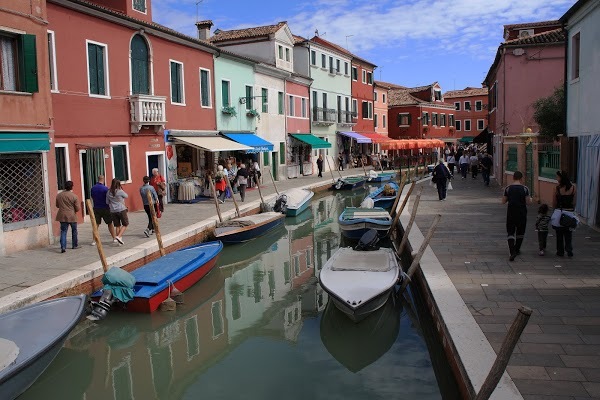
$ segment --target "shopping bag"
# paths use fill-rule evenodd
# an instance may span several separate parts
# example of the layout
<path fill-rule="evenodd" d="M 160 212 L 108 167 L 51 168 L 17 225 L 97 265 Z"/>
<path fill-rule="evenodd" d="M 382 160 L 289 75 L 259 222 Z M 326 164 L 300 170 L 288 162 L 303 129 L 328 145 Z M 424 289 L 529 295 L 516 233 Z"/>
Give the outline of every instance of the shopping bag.
<path fill-rule="evenodd" d="M 453 190 L 453 189 L 452 185 L 450 181 L 448 181 L 447 188 L 447 190 Z"/>

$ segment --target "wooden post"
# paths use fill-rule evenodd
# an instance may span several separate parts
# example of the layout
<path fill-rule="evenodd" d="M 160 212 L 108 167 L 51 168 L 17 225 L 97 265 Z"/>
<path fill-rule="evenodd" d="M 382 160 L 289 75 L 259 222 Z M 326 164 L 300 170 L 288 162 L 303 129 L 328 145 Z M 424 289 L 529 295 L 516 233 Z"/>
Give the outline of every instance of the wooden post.
<path fill-rule="evenodd" d="M 261 185 L 257 185 L 258 193 L 259 191 L 259 196 L 261 200 L 261 205 L 264 204 L 264 201 L 262 193 L 260 186 Z M 236 202 L 236 206 L 237 208 L 237 204 Z M 239 216 L 239 212 L 238 210 L 238 214 Z M 235 200 L 234 201 L 235 203 Z"/>
<path fill-rule="evenodd" d="M 410 280 L 416 271 L 419 265 L 419 263 L 429 243 L 435 232 L 437 226 L 441 218 L 441 214 L 437 214 L 434 219 L 430 228 L 411 264 L 407 272 L 408 279 L 405 278 L 400 289 L 400 294 L 404 291 Z"/>
<path fill-rule="evenodd" d="M 409 234 L 413 224 L 416 217 L 417 211 L 422 193 L 423 187 L 421 186 L 419 191 L 415 199 L 409 222 L 407 226 L 405 227 L 403 236 L 400 244 L 398 248 L 398 253 L 401 254 L 408 239 Z"/>
<path fill-rule="evenodd" d="M 239 208 L 236 200 L 233 194 L 233 191 L 229 180 L 228 177 L 224 177 L 223 179 L 225 179 L 227 184 L 227 186 L 231 194 L 233 200 L 237 215 L 239 217 L 241 216 Z M 260 187 L 260 185 L 256 185 L 259 187 Z M 259 191 L 260 193 L 260 188 Z M 262 195 L 261 198 L 262 200 Z"/>
<path fill-rule="evenodd" d="M 408 200 L 411 195 L 416 183 L 417 182 L 413 181 L 401 205 L 399 210 L 397 210 L 392 224 L 392 229 L 396 226 L 405 206 Z"/>
<path fill-rule="evenodd" d="M 335 179 L 334 177 L 333 170 L 332 170 L 328 160 L 328 159 L 327 155 L 325 158 L 327 161 L 328 167 L 329 167 L 332 178 L 332 182 L 335 183 Z"/>
<path fill-rule="evenodd" d="M 154 206 L 154 203 L 149 189 L 146 193 L 151 214 L 155 233 L 159 249 L 161 256 L 164 256 L 166 253 L 163 244 L 159 226 L 158 220 Z"/>
<path fill-rule="evenodd" d="M 475 400 L 488 400 L 495 389 L 505 370 L 515 347 L 532 313 L 531 309 L 525 306 L 521 306 L 505 338 L 495 361 Z"/>
<path fill-rule="evenodd" d="M 275 181 L 271 170 L 269 167 L 269 173 L 273 184 L 277 195 L 279 196 L 279 192 L 275 183 Z"/>
<path fill-rule="evenodd" d="M 365 165 L 363 159 L 362 155 L 361 157 L 361 162 L 365 176 L 366 177 L 368 177 L 368 174 L 367 174 Z"/>
<path fill-rule="evenodd" d="M 213 182 L 212 181 L 212 176 L 209 176 L 209 182 L 215 205 L 217 212 L 218 217 L 220 222 L 224 222 L 223 221 L 219 205 L 216 194 L 216 190 Z"/>
<path fill-rule="evenodd" d="M 396 210 L 402 192 L 404 188 L 406 183 L 406 179 L 405 176 L 402 176 L 399 187 L 398 192 L 393 205 L 391 209 L 391 213 L 394 213 Z"/>
<path fill-rule="evenodd" d="M 92 203 L 90 199 L 86 199 L 86 203 L 89 213 L 91 223 L 92 227 L 93 238 L 96 244 L 98 253 L 101 261 L 104 273 L 106 273 L 108 269 L 108 266 L 105 254 L 104 255 L 103 247 L 95 218 L 95 215 L 93 209 Z"/>
<path fill-rule="evenodd" d="M 340 179 L 342 179 L 342 175 L 340 171 L 339 170 L 339 166 L 337 170 L 337 171 L 340 177 Z M 333 162 L 334 160 L 334 166 L 335 164 L 335 160 L 333 159 L 333 155 L 332 157 Z M 332 175 L 333 177 L 333 172 Z"/>

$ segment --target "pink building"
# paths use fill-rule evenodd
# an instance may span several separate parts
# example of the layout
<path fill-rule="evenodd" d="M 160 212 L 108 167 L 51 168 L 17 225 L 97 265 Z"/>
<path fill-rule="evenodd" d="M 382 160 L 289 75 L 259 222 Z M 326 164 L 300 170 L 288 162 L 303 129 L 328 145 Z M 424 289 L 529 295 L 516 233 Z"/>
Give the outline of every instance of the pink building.
<path fill-rule="evenodd" d="M 388 93 L 390 89 L 390 86 L 384 82 L 378 81 L 374 81 L 374 123 L 375 133 L 383 135 L 387 137 L 388 135 Z"/>

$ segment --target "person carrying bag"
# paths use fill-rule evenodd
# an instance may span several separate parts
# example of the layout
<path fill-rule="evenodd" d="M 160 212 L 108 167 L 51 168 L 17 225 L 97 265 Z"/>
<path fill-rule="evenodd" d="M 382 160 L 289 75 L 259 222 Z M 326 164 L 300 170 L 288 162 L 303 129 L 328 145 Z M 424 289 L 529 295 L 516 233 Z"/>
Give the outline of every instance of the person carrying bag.
<path fill-rule="evenodd" d="M 559 183 L 555 192 L 554 203 L 555 209 L 552 215 L 551 220 L 552 227 L 556 231 L 557 245 L 557 256 L 562 257 L 566 251 L 568 257 L 573 257 L 572 233 L 580 223 L 574 212 L 576 201 L 576 186 L 570 180 L 566 171 L 556 171 L 557 179 Z"/>

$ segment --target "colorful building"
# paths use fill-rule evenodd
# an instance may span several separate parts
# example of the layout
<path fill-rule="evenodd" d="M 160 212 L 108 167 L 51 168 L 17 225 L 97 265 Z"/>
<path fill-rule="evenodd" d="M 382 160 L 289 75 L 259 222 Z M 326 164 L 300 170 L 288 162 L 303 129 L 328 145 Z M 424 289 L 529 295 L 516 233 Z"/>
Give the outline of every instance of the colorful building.
<path fill-rule="evenodd" d="M 50 151 L 53 134 L 51 91 L 56 91 L 55 59 L 54 54 L 48 54 L 54 46 L 54 34 L 47 30 L 46 22 L 48 18 L 45 2 L 41 1 L 36 3 L 0 0 L 0 27 L 0 229 L 0 257 L 29 248 L 45 246 L 52 242 L 54 233 L 59 231 L 53 229 L 54 198 L 57 193 L 56 181 L 52 178 L 55 174 L 55 159 Z"/>
<path fill-rule="evenodd" d="M 454 124 L 456 141 L 464 143 L 469 143 L 482 132 L 487 127 L 488 103 L 488 90 L 486 87 L 480 88 L 468 87 L 462 90 L 455 90 L 444 93 L 444 101 L 455 106 Z"/>
<path fill-rule="evenodd" d="M 374 81 L 374 125 L 375 133 L 383 135 L 386 137 L 388 136 L 388 102 L 390 86 L 384 82 L 378 81 Z"/>

